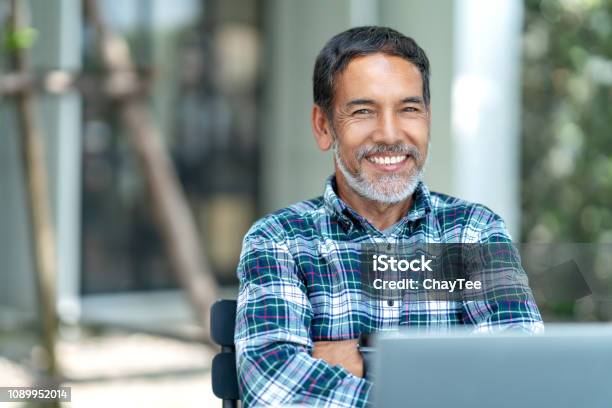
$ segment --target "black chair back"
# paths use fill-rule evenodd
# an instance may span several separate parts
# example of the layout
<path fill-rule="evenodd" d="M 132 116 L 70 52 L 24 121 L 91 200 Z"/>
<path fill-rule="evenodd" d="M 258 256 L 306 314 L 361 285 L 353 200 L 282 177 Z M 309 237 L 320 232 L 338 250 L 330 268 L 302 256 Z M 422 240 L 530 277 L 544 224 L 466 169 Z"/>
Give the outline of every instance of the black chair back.
<path fill-rule="evenodd" d="M 223 299 L 216 302 L 211 309 L 211 336 L 214 342 L 221 346 L 221 352 L 214 357 L 212 363 L 212 383 L 213 393 L 219 398 L 223 400 L 222 407 L 226 408 L 233 407 L 237 407 L 240 399 L 236 366 L 236 361 L 234 339 L 234 333 L 236 314 L 236 300 Z"/>

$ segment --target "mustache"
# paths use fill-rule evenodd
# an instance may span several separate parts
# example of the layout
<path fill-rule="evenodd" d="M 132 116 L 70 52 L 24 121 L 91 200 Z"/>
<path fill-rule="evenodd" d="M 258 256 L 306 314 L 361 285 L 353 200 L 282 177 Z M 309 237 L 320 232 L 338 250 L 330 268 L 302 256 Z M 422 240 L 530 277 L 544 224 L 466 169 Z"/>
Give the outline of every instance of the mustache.
<path fill-rule="evenodd" d="M 420 162 L 421 158 L 421 154 L 418 149 L 414 146 L 403 144 L 388 145 L 384 144 L 378 144 L 373 146 L 364 146 L 359 149 L 356 154 L 356 159 L 360 161 L 369 155 L 381 153 L 394 153 L 412 156 L 416 162 Z"/>

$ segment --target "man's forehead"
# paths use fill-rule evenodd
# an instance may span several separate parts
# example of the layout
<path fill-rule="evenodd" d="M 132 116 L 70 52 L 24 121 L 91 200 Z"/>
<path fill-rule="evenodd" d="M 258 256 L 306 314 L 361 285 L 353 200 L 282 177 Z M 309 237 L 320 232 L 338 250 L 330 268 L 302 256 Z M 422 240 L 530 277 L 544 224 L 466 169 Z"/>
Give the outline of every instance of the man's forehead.
<path fill-rule="evenodd" d="M 414 64 L 400 57 L 381 54 L 375 54 L 356 58 L 350 62 L 344 71 L 339 75 L 335 90 L 336 96 L 342 99 L 357 100 L 374 100 L 383 96 L 400 101 L 409 98 L 418 98 L 423 99 L 422 90 L 422 80 L 420 71 Z"/>

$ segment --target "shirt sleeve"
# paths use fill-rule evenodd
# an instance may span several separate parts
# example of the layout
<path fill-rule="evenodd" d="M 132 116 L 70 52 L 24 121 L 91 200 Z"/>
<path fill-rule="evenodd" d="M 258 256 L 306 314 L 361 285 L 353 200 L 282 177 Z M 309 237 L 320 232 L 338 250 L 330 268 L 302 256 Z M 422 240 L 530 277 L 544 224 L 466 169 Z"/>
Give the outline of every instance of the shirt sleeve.
<path fill-rule="evenodd" d="M 492 213 L 492 217 L 490 221 L 480 234 L 477 246 L 480 253 L 481 266 L 479 273 L 485 286 L 480 298 L 464 302 L 464 322 L 474 324 L 474 332 L 492 332 L 506 330 L 515 330 L 532 334 L 536 334 L 544 331 L 544 325 L 538 308 L 528 283 L 528 277 L 521 264 L 519 253 L 514 245 L 503 221 L 498 215 Z"/>
<path fill-rule="evenodd" d="M 240 284 L 237 309 L 235 337 L 239 383 L 244 406 L 278 406 L 290 404 L 329 407 L 359 407 L 367 405 L 371 385 L 370 381 L 354 376 L 340 366 L 331 366 L 322 360 L 312 358 L 312 341 L 309 334 L 313 313 L 304 284 L 297 274 L 293 258 L 284 242 L 276 242 L 269 238 L 246 235 L 238 268 Z"/>

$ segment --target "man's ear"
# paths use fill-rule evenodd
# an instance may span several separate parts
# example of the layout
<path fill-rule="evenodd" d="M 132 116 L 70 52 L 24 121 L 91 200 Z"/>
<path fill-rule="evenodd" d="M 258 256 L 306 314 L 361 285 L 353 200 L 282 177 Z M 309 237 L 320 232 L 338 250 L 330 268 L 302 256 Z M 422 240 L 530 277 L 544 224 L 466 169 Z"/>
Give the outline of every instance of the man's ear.
<path fill-rule="evenodd" d="M 315 104 L 313 107 L 311 120 L 312 124 L 312 129 L 318 146 L 321 150 L 325 151 L 329 150 L 332 146 L 334 142 L 330 124 L 328 118 L 326 114 L 321 107 Z"/>

